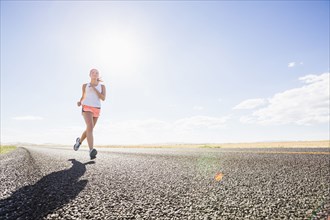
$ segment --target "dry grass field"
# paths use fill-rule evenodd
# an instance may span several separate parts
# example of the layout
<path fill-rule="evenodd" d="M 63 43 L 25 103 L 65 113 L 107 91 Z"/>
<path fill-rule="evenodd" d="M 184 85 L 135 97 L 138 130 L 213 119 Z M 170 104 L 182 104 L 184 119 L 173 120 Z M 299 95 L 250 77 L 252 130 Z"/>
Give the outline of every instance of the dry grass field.
<path fill-rule="evenodd" d="M 280 142 L 254 142 L 248 143 L 221 143 L 217 144 L 213 143 L 209 144 L 162 144 L 130 145 L 101 145 L 96 147 L 103 148 L 330 148 L 330 140 L 323 140 L 319 141 L 302 141 Z"/>
<path fill-rule="evenodd" d="M 4 154 L 16 149 L 18 147 L 14 146 L 0 145 L 0 154 Z"/>

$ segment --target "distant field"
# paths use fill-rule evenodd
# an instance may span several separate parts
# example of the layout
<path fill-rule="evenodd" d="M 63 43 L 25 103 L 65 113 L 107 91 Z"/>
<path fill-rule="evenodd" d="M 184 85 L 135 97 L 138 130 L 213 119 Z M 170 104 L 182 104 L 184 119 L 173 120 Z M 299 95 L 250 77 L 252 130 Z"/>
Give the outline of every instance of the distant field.
<path fill-rule="evenodd" d="M 5 146 L 0 145 L 0 154 L 8 153 L 9 152 L 16 149 L 16 146 L 11 146 L 13 145 L 8 146 L 4 145 Z"/>
<path fill-rule="evenodd" d="M 149 144 L 143 145 L 102 145 L 96 147 L 111 148 L 330 148 L 330 140 L 325 140 L 321 141 L 303 141 L 281 142 L 266 142 L 244 143 L 233 143 L 211 144 L 157 144 L 153 145 Z"/>

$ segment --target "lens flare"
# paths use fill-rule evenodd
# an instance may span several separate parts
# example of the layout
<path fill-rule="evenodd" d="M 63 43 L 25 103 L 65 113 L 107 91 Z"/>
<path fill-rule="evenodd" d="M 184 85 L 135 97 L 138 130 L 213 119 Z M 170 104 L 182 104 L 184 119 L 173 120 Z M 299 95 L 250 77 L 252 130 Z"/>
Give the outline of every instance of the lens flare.
<path fill-rule="evenodd" d="M 223 173 L 219 172 L 215 175 L 215 180 L 217 181 L 221 181 L 224 175 Z"/>

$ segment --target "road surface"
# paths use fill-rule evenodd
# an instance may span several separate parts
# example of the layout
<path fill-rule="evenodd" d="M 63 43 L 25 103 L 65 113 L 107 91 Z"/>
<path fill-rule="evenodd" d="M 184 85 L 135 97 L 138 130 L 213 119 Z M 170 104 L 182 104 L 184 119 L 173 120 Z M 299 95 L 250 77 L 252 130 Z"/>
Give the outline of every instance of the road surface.
<path fill-rule="evenodd" d="M 69 148 L 43 147 L 24 147 L 0 156 L 0 219 L 193 219 L 327 219 L 330 214 L 330 169 L 330 149 L 172 149 L 100 149 L 96 160 L 90 161 L 85 147 L 76 152 Z"/>

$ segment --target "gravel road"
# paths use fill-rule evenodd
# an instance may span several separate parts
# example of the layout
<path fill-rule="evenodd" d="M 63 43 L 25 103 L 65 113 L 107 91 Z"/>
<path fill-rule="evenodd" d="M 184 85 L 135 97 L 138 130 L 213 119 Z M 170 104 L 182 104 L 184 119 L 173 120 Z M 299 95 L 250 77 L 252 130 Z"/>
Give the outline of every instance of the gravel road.
<path fill-rule="evenodd" d="M 100 149 L 96 160 L 90 161 L 86 147 L 76 152 L 71 149 L 43 147 L 24 147 L 0 156 L 0 219 L 141 219 L 323 219 L 327 220 L 330 213 L 330 153 L 329 149 L 195 149 Z M 218 172 L 224 175 L 219 182 L 214 178 Z"/>

